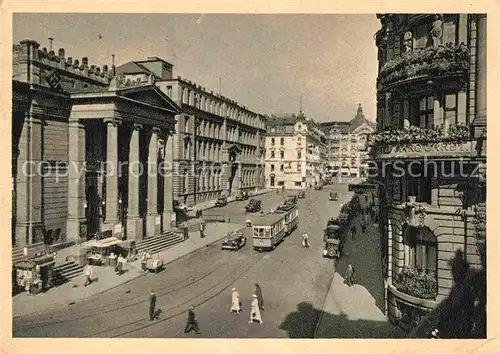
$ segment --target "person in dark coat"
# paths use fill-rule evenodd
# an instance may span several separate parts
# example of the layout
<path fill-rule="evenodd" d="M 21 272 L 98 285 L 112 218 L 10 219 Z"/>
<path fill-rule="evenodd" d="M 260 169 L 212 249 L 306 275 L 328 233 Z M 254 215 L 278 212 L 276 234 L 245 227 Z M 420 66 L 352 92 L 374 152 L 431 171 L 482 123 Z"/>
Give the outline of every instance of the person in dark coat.
<path fill-rule="evenodd" d="M 367 226 L 366 221 L 366 219 L 364 215 L 363 215 L 361 220 L 361 224 L 362 232 L 365 233 L 366 231 Z"/>
<path fill-rule="evenodd" d="M 195 307 L 193 306 L 192 305 L 188 311 L 188 317 L 184 332 L 184 333 L 188 333 L 192 331 L 190 330 L 195 330 L 196 334 L 200 334 L 199 328 L 198 326 L 198 322 L 196 319 L 195 311 Z"/>
<path fill-rule="evenodd" d="M 255 283 L 255 290 L 254 292 L 257 297 L 259 305 L 259 309 L 262 310 L 264 310 L 264 302 L 263 300 L 262 291 L 259 284 L 257 283 Z"/>
<path fill-rule="evenodd" d="M 149 313 L 150 321 L 153 321 L 155 317 L 156 299 L 156 295 L 153 290 L 151 290 L 149 298 Z"/>
<path fill-rule="evenodd" d="M 355 240 L 356 232 L 356 227 L 354 224 L 351 228 L 351 235 L 353 240 Z"/>

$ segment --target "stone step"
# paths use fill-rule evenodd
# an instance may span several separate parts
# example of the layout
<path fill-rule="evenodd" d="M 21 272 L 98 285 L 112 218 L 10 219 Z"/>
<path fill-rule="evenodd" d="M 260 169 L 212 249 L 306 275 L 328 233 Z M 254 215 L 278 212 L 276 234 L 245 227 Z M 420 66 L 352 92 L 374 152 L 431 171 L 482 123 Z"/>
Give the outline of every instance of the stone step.
<path fill-rule="evenodd" d="M 136 248 L 138 253 L 147 251 L 152 254 L 160 252 L 170 247 L 183 241 L 183 239 L 180 235 L 173 232 L 167 232 L 163 234 L 156 237 L 146 239 L 142 241 L 137 242 Z"/>
<path fill-rule="evenodd" d="M 59 285 L 68 281 L 82 274 L 83 272 L 83 267 L 73 262 L 67 262 L 55 267 L 53 273 L 53 278 L 55 285 Z"/>
<path fill-rule="evenodd" d="M 23 251 L 20 247 L 13 247 L 12 250 L 12 263 L 14 264 L 20 261 L 25 259 L 25 257 Z"/>

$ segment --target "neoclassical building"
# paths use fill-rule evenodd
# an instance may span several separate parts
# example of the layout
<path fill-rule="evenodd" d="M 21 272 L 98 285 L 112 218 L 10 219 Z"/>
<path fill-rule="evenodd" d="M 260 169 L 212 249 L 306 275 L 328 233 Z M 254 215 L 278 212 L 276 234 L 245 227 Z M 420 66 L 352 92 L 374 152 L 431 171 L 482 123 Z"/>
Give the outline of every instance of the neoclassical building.
<path fill-rule="evenodd" d="M 181 112 L 179 106 L 159 89 L 150 78 L 127 83 L 115 76 L 114 67 L 89 65 L 86 56 L 81 61 L 66 56 L 63 48 L 55 51 L 39 48 L 37 41 L 25 40 L 13 46 L 12 168 L 13 188 L 12 237 L 13 247 L 43 242 L 47 244 L 63 244 L 90 239 L 96 232 L 129 240 L 141 240 L 146 237 L 155 236 L 170 229 L 173 212 L 173 187 L 171 170 L 176 117 Z"/>
<path fill-rule="evenodd" d="M 203 201 L 214 199 L 222 195 L 233 195 L 245 190 L 249 191 L 264 188 L 263 162 L 265 129 L 264 117 L 248 109 L 244 106 L 220 94 L 209 90 L 189 80 L 180 77 L 174 78 L 172 72 L 172 65 L 161 59 L 153 57 L 143 61 L 129 62 L 117 68 L 117 73 L 132 81 L 141 78 L 152 76 L 157 87 L 180 107 L 182 112 L 177 117 L 178 125 L 173 139 L 174 151 L 174 187 L 173 191 L 175 200 L 190 206 Z"/>
<path fill-rule="evenodd" d="M 387 289 L 386 295 L 388 316 L 392 321 L 408 331 L 417 326 L 425 315 L 450 294 L 455 282 L 450 261 L 460 253 L 473 268 L 480 269 L 483 265 L 485 241 L 478 229 L 478 210 L 485 209 L 486 130 L 486 15 L 452 14 L 422 14 L 416 15 L 380 14 L 381 27 L 375 37 L 378 52 L 379 70 L 377 84 L 377 132 L 374 137 L 374 157 L 379 164 L 378 183 L 381 187 L 381 225 Z"/>
<path fill-rule="evenodd" d="M 324 164 L 326 156 L 326 143 L 325 136 L 317 123 L 300 112 L 298 115 L 292 114 L 270 115 L 266 120 L 267 133 L 265 143 L 265 170 L 266 188 L 276 188 L 299 189 L 314 186 L 322 180 L 324 173 Z"/>
<path fill-rule="evenodd" d="M 341 176 L 358 178 L 363 176 L 368 164 L 371 148 L 370 135 L 375 131 L 376 127 L 375 122 L 369 120 L 364 116 L 361 104 L 358 107 L 356 115 L 349 121 L 333 121 L 320 123 L 320 127 L 325 133 L 327 140 L 327 163 L 329 174 L 340 178 Z"/>

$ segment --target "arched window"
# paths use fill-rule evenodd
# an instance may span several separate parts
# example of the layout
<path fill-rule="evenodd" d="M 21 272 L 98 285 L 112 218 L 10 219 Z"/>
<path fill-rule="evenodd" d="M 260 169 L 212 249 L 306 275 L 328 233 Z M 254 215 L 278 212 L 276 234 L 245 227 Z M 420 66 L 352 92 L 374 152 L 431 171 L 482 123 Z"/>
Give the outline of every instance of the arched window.
<path fill-rule="evenodd" d="M 426 227 L 415 227 L 405 224 L 403 231 L 404 257 L 405 265 L 426 274 L 432 274 L 436 275 L 437 271 L 437 240 L 434 234 Z"/>

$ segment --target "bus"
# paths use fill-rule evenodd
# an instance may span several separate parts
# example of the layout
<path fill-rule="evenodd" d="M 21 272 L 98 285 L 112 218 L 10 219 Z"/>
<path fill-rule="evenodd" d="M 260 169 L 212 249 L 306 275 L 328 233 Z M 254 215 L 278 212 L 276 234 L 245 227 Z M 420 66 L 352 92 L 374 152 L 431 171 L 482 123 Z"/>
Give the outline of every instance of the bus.
<path fill-rule="evenodd" d="M 280 243 L 286 235 L 285 215 L 280 213 L 270 213 L 265 215 L 257 217 L 252 220 L 253 236 L 253 246 L 254 250 L 261 251 L 267 250 L 267 251 L 275 249 L 278 243 Z"/>
<path fill-rule="evenodd" d="M 275 212 L 281 214 L 285 215 L 285 233 L 287 237 L 298 227 L 299 216 L 299 212 L 297 207 L 295 203 L 285 202 L 277 207 Z"/>

